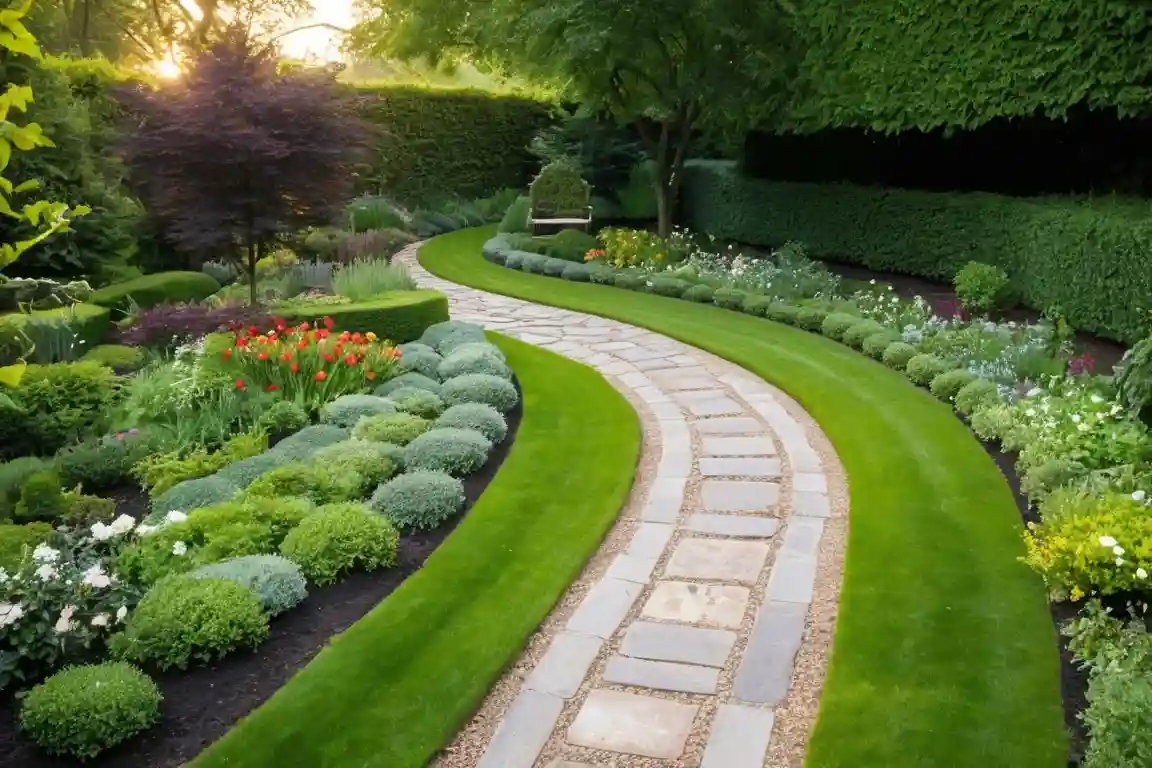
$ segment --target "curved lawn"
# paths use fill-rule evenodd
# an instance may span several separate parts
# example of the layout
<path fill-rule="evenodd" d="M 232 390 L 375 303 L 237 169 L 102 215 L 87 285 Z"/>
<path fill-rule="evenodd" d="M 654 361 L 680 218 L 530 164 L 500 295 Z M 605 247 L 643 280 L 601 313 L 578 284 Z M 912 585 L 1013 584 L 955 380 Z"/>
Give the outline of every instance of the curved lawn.
<path fill-rule="evenodd" d="M 639 454 L 640 430 L 634 410 L 596 371 L 560 356 L 508 338 L 493 335 L 520 380 L 524 394 L 524 414 L 515 441 L 499 472 L 462 523 L 401 588 L 335 640 L 267 702 L 192 763 L 197 768 L 288 768 L 420 768 L 455 735 L 596 549 L 628 496 Z"/>
<path fill-rule="evenodd" d="M 477 288 L 634 323 L 715 353 L 754 372 L 799 400 L 830 436 L 846 468 L 851 490 L 849 549 L 833 656 L 807 761 L 809 768 L 989 768 L 1054 768 L 1067 764 L 1055 640 L 1040 581 L 1017 559 L 1023 552 L 1018 515 L 1008 485 L 984 451 L 949 409 L 893 371 L 835 342 L 780 324 L 707 305 L 519 272 L 484 261 L 479 251 L 491 228 L 457 232 L 431 240 L 420 252 L 421 264 L 441 277 Z"/>

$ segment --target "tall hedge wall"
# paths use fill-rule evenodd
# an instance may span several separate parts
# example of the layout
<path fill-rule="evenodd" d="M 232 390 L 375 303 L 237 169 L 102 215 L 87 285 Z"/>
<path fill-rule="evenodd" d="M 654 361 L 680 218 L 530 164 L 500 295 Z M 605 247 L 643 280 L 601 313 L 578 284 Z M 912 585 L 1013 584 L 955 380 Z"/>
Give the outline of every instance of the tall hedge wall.
<path fill-rule="evenodd" d="M 408 205 L 438 202 L 453 197 L 470 199 L 489 195 L 501 188 L 526 186 L 538 164 L 526 149 L 534 135 L 551 121 L 549 106 L 527 98 L 472 90 L 431 89 L 409 86 L 358 87 L 363 97 L 363 114 L 378 130 L 371 165 L 363 176 L 362 192 L 386 194 Z"/>
<path fill-rule="evenodd" d="M 959 267 L 974 259 L 1004 267 L 1027 306 L 1040 310 L 1059 308 L 1074 327 L 1130 343 L 1148 334 L 1146 311 L 1152 308 L 1152 203 L 1125 199 L 1015 198 L 979 193 L 941 193 L 847 185 L 776 182 L 742 177 L 731 163 L 697 161 L 686 168 L 682 201 L 686 225 L 722 238 L 772 247 L 793 239 L 805 243 L 813 256 L 862 265 L 868 268 L 950 281 Z"/>

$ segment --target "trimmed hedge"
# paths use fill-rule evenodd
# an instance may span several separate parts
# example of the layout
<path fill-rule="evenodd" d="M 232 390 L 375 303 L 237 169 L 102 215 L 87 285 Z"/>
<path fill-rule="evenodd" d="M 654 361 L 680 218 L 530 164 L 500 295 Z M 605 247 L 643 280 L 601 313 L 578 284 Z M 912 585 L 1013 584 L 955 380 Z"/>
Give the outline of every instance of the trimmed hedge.
<path fill-rule="evenodd" d="M 39 317 L 52 318 L 73 316 L 72 324 L 78 335 L 78 340 L 83 342 L 86 347 L 91 348 L 99 345 L 105 340 L 111 325 L 111 309 L 87 303 L 79 303 L 70 307 L 34 311 L 30 313 L 17 313 L 0 316 L 0 323 L 17 324 L 27 323 L 29 317 Z"/>
<path fill-rule="evenodd" d="M 961 267 L 974 260 L 1001 266 L 1010 276 L 1014 290 L 1028 306 L 1041 311 L 1059 307 L 1074 328 L 1131 343 L 1147 334 L 1142 309 L 1152 305 L 1152 272 L 1145 261 L 1152 248 L 1152 221 L 1145 203 L 1118 199 L 1016 198 L 980 193 L 939 193 L 886 188 L 775 182 L 743 177 L 732 163 L 699 161 L 687 164 L 683 194 L 685 225 L 720 238 L 774 247 L 791 240 L 804 242 L 813 256 L 862 265 L 874 270 L 895 272 L 950 282 Z"/>
<path fill-rule="evenodd" d="M 373 161 L 362 176 L 363 192 L 384 193 L 408 206 L 432 203 L 452 197 L 471 199 L 489 195 L 502 188 L 525 188 L 538 164 L 527 148 L 536 133 L 551 122 L 548 105 L 522 97 L 465 89 L 435 89 L 412 86 L 374 86 L 356 88 L 364 97 L 361 113 L 372 124 L 379 125 Z"/>
<path fill-rule="evenodd" d="M 220 291 L 221 284 L 207 273 L 188 271 L 172 271 L 155 273 L 131 280 L 110 285 L 96 291 L 91 298 L 91 303 L 114 310 L 125 311 L 134 303 L 143 309 L 166 303 L 198 302 Z"/>
<path fill-rule="evenodd" d="M 327 316 L 332 317 L 339 329 L 360 332 L 372 331 L 381 337 L 397 343 L 409 342 L 419 338 L 429 326 L 449 320 L 448 299 L 441 293 L 429 290 L 389 292 L 367 302 L 342 305 L 319 304 L 293 306 L 289 311 L 278 313 L 286 320 L 293 322 L 311 321 Z"/>

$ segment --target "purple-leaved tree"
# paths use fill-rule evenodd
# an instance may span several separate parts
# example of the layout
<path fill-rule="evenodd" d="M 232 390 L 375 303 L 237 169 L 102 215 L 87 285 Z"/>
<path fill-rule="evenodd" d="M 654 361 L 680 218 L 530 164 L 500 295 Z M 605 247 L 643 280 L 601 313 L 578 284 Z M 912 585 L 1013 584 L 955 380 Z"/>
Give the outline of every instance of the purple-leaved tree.
<path fill-rule="evenodd" d="M 221 42 L 198 55 L 184 78 L 158 89 L 138 87 L 127 94 L 134 115 L 123 145 L 123 153 L 141 198 L 163 228 L 165 237 L 180 249 L 202 256 L 238 260 L 248 276 L 251 303 L 256 304 L 255 264 L 275 241 L 306 226 L 330 222 L 350 196 L 353 170 L 370 134 L 358 115 L 352 90 L 338 85 L 330 73 L 303 71 L 279 72 L 275 48 L 254 43 L 244 29 L 232 28 Z"/>

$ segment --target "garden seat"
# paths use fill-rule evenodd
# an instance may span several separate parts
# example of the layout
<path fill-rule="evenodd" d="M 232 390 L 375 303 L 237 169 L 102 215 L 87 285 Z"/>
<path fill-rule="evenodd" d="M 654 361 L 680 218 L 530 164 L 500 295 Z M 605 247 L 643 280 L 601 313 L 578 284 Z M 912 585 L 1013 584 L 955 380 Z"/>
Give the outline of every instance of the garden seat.
<path fill-rule="evenodd" d="M 567 164 L 554 162 L 545 166 L 530 185 L 530 201 L 529 226 L 532 234 L 536 234 L 537 225 L 558 226 L 562 228 L 578 226 L 587 231 L 592 221 L 591 190 L 590 184 L 582 178 L 578 170 Z"/>

